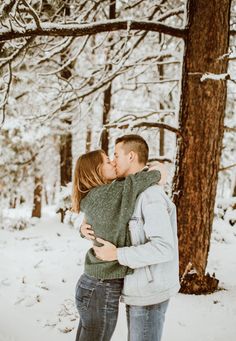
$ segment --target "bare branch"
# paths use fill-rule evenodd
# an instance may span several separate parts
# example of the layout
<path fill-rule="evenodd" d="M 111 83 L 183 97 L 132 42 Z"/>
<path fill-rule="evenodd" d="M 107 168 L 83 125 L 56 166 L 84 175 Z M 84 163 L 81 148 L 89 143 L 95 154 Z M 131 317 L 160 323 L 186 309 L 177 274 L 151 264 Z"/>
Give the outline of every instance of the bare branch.
<path fill-rule="evenodd" d="M 137 85 L 141 85 L 156 84 L 164 83 L 169 82 L 167 83 L 172 82 L 177 82 L 181 79 L 160 79 L 156 81 L 137 82 L 134 83 Z M 135 84 L 131 82 L 127 82 L 124 84 L 129 85 L 133 85 Z"/>
<path fill-rule="evenodd" d="M 1 65 L 0 63 L 0 68 L 4 67 L 4 66 L 13 61 L 16 57 L 20 55 L 23 50 L 34 40 L 34 37 L 31 37 L 27 39 L 25 44 L 21 45 L 23 46 L 21 47 L 15 51 L 9 56 L 5 58 L 3 59 L 5 59 Z"/>
<path fill-rule="evenodd" d="M 128 128 L 128 127 L 132 129 L 137 128 L 143 127 L 152 128 L 159 128 L 168 130 L 174 133 L 179 137 L 183 138 L 183 137 L 180 131 L 176 128 L 163 123 L 149 122 L 142 122 L 140 123 L 134 124 L 134 125 L 126 123 L 127 124 L 118 125 L 120 124 L 108 124 L 104 126 L 104 127 L 108 129 L 113 128 L 123 129 Z"/>
<path fill-rule="evenodd" d="M 46 56 L 41 58 L 37 63 L 37 65 L 39 65 L 45 62 L 51 62 L 56 63 L 56 61 L 51 58 L 60 53 L 61 53 L 65 52 L 67 49 L 73 42 L 75 38 L 73 37 L 69 37 L 71 38 L 66 38 L 62 41 L 58 43 L 54 46 L 50 47 L 50 49 L 47 45 L 47 49 L 42 49 Z M 34 48 L 39 46 L 42 44 L 34 46 L 33 44 L 32 48 Z M 57 65 L 59 65 L 58 62 Z M 54 39 L 53 37 L 52 39 Z"/>
<path fill-rule="evenodd" d="M 148 159 L 149 164 L 150 163 L 154 161 L 163 162 L 173 163 L 174 162 L 170 159 L 163 157 L 165 158 L 158 157 L 160 158 L 152 158 Z"/>
<path fill-rule="evenodd" d="M 225 167 L 219 169 L 219 171 L 224 171 L 230 169 L 234 167 L 236 167 L 236 163 L 229 166 Z"/>
<path fill-rule="evenodd" d="M 38 15 L 34 9 L 29 5 L 31 4 L 28 4 L 26 0 L 21 0 L 22 3 L 29 9 L 29 13 L 31 14 L 35 21 L 37 28 L 41 29 L 39 28 L 41 28 L 40 19 L 38 16 Z"/>
<path fill-rule="evenodd" d="M 10 88 L 12 80 L 12 74 L 11 63 L 8 63 L 9 71 L 8 75 L 8 79 L 6 88 L 4 97 L 2 103 L 0 103 L 0 109 L 2 109 L 2 120 L 0 124 L 0 129 L 3 124 L 4 124 L 5 118 L 5 112 L 7 103 L 10 90 Z"/>
<path fill-rule="evenodd" d="M 38 156 L 39 152 L 35 153 L 34 156 L 33 154 L 31 158 L 25 161 L 21 162 L 15 162 L 13 165 L 19 166 L 23 166 L 29 164 L 30 164 L 36 160 L 34 159 Z"/>
<path fill-rule="evenodd" d="M 236 132 L 236 127 L 230 127 L 224 126 L 224 130 L 227 132 Z"/>
<path fill-rule="evenodd" d="M 170 10 L 158 17 L 158 21 L 162 21 L 172 16 L 179 15 L 179 14 L 183 14 L 184 12 L 184 10 L 180 7 L 176 9 L 172 9 Z"/>
<path fill-rule="evenodd" d="M 10 0 L 12 1 L 9 1 L 1 6 L 0 9 L 1 16 L 0 17 L 1 21 L 5 20 L 9 15 L 9 14 L 14 6 L 15 6 L 17 2 L 14 0 Z"/>
<path fill-rule="evenodd" d="M 132 122 L 139 120 L 147 119 L 149 117 L 155 115 L 162 114 L 162 118 L 163 117 L 170 115 L 175 115 L 175 111 L 170 109 L 166 109 L 161 110 L 161 109 L 157 111 L 156 110 L 152 111 L 141 116 L 135 115 L 133 110 L 129 112 L 131 112 L 131 114 L 129 114 L 125 115 L 118 119 L 110 123 L 111 124 L 118 124 L 127 122 L 127 120 L 132 120 Z M 125 112 L 128 112 L 127 108 L 126 110 L 125 108 Z"/>
<path fill-rule="evenodd" d="M 75 55 L 70 58 L 62 65 L 56 70 L 51 71 L 46 73 L 39 73 L 39 74 L 44 76 L 47 75 L 52 75 L 60 72 L 70 65 L 71 63 L 75 61 L 82 52 L 84 49 L 90 37 L 91 36 L 86 36 L 82 45 L 79 49 L 75 54 Z"/>

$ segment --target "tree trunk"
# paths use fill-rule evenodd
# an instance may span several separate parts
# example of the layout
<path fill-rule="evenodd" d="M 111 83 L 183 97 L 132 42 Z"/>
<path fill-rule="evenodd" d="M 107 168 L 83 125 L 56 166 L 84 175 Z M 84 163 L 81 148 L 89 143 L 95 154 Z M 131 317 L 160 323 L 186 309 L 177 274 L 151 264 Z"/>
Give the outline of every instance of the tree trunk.
<path fill-rule="evenodd" d="M 164 129 L 160 128 L 159 133 L 159 154 L 160 156 L 164 156 L 165 152 L 165 134 Z M 164 75 L 164 68 L 162 64 L 161 64 L 157 65 L 157 67 L 160 80 L 161 79 L 162 79 Z M 163 110 L 164 108 L 163 104 L 160 101 L 160 109 Z M 161 118 L 160 121 L 162 123 L 166 122 L 165 121 L 164 118 Z M 159 42 L 161 42 L 161 33 L 159 36 Z M 164 60 L 162 59 L 164 58 L 160 58 L 160 61 Z"/>
<path fill-rule="evenodd" d="M 68 131 L 66 131 L 64 135 L 61 136 L 60 147 L 60 168 L 61 182 L 61 186 L 65 186 L 70 182 L 72 181 L 72 138 L 71 129 L 72 121 L 68 119 L 64 122 L 68 124 Z M 72 75 L 71 71 L 74 67 L 75 61 L 64 67 L 64 68 L 60 73 L 62 78 L 63 78 L 68 81 Z M 65 7 L 65 15 L 68 16 L 70 15 L 70 10 L 69 3 L 67 3 Z M 62 63 L 68 59 L 67 55 L 62 53 L 61 55 L 61 59 Z"/>
<path fill-rule="evenodd" d="M 207 73 L 222 74 L 227 73 L 227 58 L 222 57 L 228 52 L 229 28 L 230 0 L 216 0 L 212 1 L 198 0 L 189 0 L 188 5 L 188 36 L 186 40 L 183 68 L 182 93 L 180 111 L 180 128 L 183 138 L 179 140 L 176 172 L 174 177 L 173 194 L 174 200 L 177 206 L 180 262 L 180 275 L 186 274 L 189 263 L 194 268 L 203 281 L 206 268 L 212 228 L 216 190 L 224 127 L 223 126 L 226 98 L 226 81 L 213 79 L 201 80 L 202 75 Z M 192 277 L 193 281 L 186 275 L 187 282 L 182 284 L 182 288 L 187 287 L 186 292 L 196 292 L 201 291 L 202 282 Z M 218 281 L 213 278 L 216 287 Z M 191 281 L 191 285 L 186 284 Z"/>
<path fill-rule="evenodd" d="M 160 131 L 160 138 L 159 153 L 160 156 L 164 156 L 165 154 L 165 148 L 164 150 L 165 142 L 165 134 L 164 129 L 161 128 Z M 162 123 L 166 122 L 165 121 L 164 118 L 161 118 L 160 121 Z M 160 105 L 160 109 L 163 109 L 163 105 L 161 103 Z"/>
<path fill-rule="evenodd" d="M 92 136 L 92 132 L 91 127 L 87 127 L 86 143 L 86 153 L 90 151 L 91 149 Z"/>
<path fill-rule="evenodd" d="M 70 132 L 69 132 L 65 135 L 61 136 L 60 149 L 60 166 L 61 182 L 61 186 L 65 186 L 71 181 L 72 177 L 72 136 Z"/>
<path fill-rule="evenodd" d="M 112 83 L 110 83 L 104 92 L 104 96 L 103 115 L 103 120 L 102 124 L 104 125 L 108 123 L 109 123 L 110 117 L 109 118 L 110 114 L 112 95 Z M 109 130 L 105 129 L 102 134 L 101 139 L 101 147 L 108 155 L 109 143 Z M 116 1 L 114 0 L 110 0 L 109 13 L 109 19 L 115 19 L 116 15 Z M 107 68 L 107 69 L 109 73 L 112 69 L 112 64 L 109 64 Z M 107 60 L 109 60 L 110 51 L 113 49 L 111 47 L 108 53 Z M 110 43 L 112 39 L 112 36 L 109 40 Z"/>
<path fill-rule="evenodd" d="M 35 217 L 40 218 L 41 216 L 42 198 L 42 177 L 37 175 L 36 174 L 35 179 L 34 195 L 33 204 L 32 217 Z"/>
<path fill-rule="evenodd" d="M 235 180 L 234 187 L 232 195 L 234 197 L 236 197 L 236 177 Z"/>

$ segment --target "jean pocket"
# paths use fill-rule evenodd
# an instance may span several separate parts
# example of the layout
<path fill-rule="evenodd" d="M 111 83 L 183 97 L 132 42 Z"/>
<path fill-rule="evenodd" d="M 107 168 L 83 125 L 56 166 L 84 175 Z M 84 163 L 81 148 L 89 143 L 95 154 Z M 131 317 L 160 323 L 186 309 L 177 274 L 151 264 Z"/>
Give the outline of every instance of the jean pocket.
<path fill-rule="evenodd" d="M 89 306 L 93 293 L 95 289 L 94 287 L 90 287 L 89 285 L 82 282 L 81 282 L 79 283 L 78 283 L 76 291 L 76 304 L 78 311 L 87 310 Z"/>

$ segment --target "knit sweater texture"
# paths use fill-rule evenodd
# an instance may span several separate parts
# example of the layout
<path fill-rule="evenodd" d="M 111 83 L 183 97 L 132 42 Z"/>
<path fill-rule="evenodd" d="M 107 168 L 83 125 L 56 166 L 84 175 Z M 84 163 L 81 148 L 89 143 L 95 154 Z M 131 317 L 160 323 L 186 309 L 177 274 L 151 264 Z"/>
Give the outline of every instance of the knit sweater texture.
<path fill-rule="evenodd" d="M 128 176 L 121 180 L 116 180 L 110 184 L 99 186 L 92 189 L 81 202 L 81 211 L 85 213 L 87 223 L 91 225 L 96 237 L 99 237 L 112 243 L 117 247 L 131 246 L 130 234 L 128 227 L 128 223 L 132 216 L 137 198 L 144 190 L 160 181 L 161 174 L 158 170 L 153 171 L 142 171 Z M 121 265 L 116 261 L 109 262 L 100 260 L 96 257 L 92 248 L 86 253 L 85 264 L 85 273 L 100 279 L 110 279 L 123 278 L 134 271 L 128 267 Z M 95 245 L 101 246 L 98 242 L 94 241 Z"/>

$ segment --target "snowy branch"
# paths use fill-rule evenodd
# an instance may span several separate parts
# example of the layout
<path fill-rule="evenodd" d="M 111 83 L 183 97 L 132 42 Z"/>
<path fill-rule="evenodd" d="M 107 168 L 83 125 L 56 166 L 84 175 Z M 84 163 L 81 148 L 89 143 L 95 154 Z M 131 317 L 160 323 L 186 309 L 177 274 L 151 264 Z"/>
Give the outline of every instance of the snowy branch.
<path fill-rule="evenodd" d="M 206 80 L 226 80 L 230 79 L 230 75 L 227 73 L 220 74 L 216 74 L 208 72 L 206 73 L 204 73 L 200 79 L 201 83 L 202 82 Z"/>
<path fill-rule="evenodd" d="M 0 32 L 0 41 L 5 41 L 14 39 L 22 37 L 33 36 L 72 36 L 77 37 L 87 35 L 91 35 L 103 32 L 112 31 L 127 30 L 128 28 L 131 30 L 140 30 L 156 32 L 163 33 L 172 36 L 185 39 L 186 35 L 186 29 L 177 28 L 170 26 L 157 22 L 148 21 L 128 20 L 113 19 L 102 22 L 95 22 L 88 24 L 81 24 L 77 23 L 69 24 L 41 23 L 39 28 L 34 24 L 26 24 L 25 27 L 11 28 L 6 29 L 4 26 Z"/>

